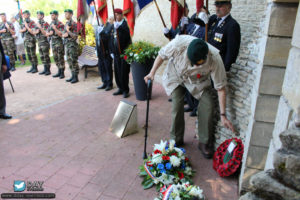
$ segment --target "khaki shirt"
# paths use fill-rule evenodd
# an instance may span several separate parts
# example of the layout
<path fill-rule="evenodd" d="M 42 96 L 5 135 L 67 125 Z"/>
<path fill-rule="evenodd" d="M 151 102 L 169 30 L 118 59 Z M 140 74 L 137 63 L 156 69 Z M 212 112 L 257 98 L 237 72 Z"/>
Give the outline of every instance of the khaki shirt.
<path fill-rule="evenodd" d="M 210 76 L 214 83 L 214 86 L 217 90 L 223 88 L 227 83 L 226 78 L 226 74 L 223 62 L 220 55 L 218 50 L 214 47 L 208 43 L 209 50 L 206 62 L 199 66 L 192 66 L 190 61 L 187 56 L 187 48 L 191 41 L 198 38 L 192 36 L 186 35 L 179 35 L 159 51 L 159 56 L 164 60 L 169 60 L 167 66 L 165 70 L 162 78 L 164 87 L 166 91 L 167 95 L 171 95 L 174 89 L 181 85 L 187 88 L 187 89 L 196 99 L 200 99 L 201 96 L 205 88 L 211 86 Z"/>

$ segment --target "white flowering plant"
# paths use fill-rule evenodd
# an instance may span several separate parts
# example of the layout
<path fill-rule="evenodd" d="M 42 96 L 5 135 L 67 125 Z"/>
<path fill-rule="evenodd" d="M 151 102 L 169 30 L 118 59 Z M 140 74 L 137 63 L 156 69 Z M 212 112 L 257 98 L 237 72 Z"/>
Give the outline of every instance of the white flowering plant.
<path fill-rule="evenodd" d="M 166 186 L 183 182 L 191 182 L 191 179 L 195 172 L 192 169 L 189 160 L 185 155 L 186 151 L 182 148 L 177 148 L 175 145 L 175 140 L 168 141 L 161 141 L 160 144 L 155 144 L 153 151 L 148 158 L 144 160 L 144 164 L 139 167 L 140 171 L 140 175 L 145 179 L 141 182 L 145 190 L 155 185 L 158 191 L 164 186 Z"/>
<path fill-rule="evenodd" d="M 160 189 L 159 197 L 158 197 L 153 200 L 202 200 L 204 199 L 203 190 L 198 186 L 192 185 L 188 182 L 185 183 L 180 183 L 167 186 L 169 187 L 164 186 L 164 187 Z"/>
<path fill-rule="evenodd" d="M 141 64 L 145 64 L 146 63 L 150 60 L 154 60 L 158 54 L 160 47 L 156 46 L 151 43 L 143 41 L 138 41 L 129 45 L 127 49 L 125 49 L 124 53 L 122 56 L 126 61 L 127 63 L 131 64 L 132 62 L 136 62 Z"/>

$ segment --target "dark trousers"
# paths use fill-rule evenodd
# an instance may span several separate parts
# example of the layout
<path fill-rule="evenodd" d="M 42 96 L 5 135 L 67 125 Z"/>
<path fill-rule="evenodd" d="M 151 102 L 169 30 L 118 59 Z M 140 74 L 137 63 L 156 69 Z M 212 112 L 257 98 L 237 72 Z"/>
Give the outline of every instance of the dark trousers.
<path fill-rule="evenodd" d="M 6 102 L 4 90 L 3 81 L 3 75 L 0 71 L 0 115 L 2 115 L 6 113 Z"/>
<path fill-rule="evenodd" d="M 113 84 L 113 79 L 112 64 L 112 60 L 110 56 L 110 55 L 107 56 L 99 58 L 98 67 L 102 81 L 105 86 L 112 86 Z"/>
<path fill-rule="evenodd" d="M 124 59 L 117 56 L 115 56 L 114 61 L 114 68 L 115 80 L 118 87 L 122 92 L 129 92 L 129 80 L 130 66 Z"/>

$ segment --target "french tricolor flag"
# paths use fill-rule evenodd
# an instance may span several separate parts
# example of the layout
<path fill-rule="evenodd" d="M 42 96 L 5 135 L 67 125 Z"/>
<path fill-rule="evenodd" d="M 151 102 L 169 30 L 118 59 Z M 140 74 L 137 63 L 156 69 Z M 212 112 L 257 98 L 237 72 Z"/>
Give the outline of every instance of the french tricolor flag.
<path fill-rule="evenodd" d="M 137 17 L 144 7 L 145 7 L 150 3 L 154 1 L 152 0 L 124 0 L 123 9 L 123 13 L 127 20 L 129 27 L 131 35 L 133 35 L 134 31 L 135 18 Z"/>

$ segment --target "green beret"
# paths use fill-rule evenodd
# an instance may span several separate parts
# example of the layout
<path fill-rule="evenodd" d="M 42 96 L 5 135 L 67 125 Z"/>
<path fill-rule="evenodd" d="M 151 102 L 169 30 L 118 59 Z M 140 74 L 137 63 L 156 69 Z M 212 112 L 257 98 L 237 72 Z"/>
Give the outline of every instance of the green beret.
<path fill-rule="evenodd" d="M 192 65 L 196 65 L 198 61 L 203 60 L 205 60 L 207 58 L 208 50 L 208 46 L 205 41 L 204 41 L 201 39 L 195 39 L 189 44 L 187 52 L 188 57 L 191 62 Z"/>
<path fill-rule="evenodd" d="M 52 14 L 58 15 L 59 14 L 57 10 L 53 10 L 49 13 Z"/>
<path fill-rule="evenodd" d="M 37 15 L 38 14 L 44 15 L 44 12 L 42 11 L 37 11 Z"/>
<path fill-rule="evenodd" d="M 25 14 L 29 14 L 30 16 L 30 14 L 29 10 L 26 10 L 22 13 Z"/>
<path fill-rule="evenodd" d="M 64 12 L 68 12 L 72 14 L 73 14 L 73 10 L 69 9 L 65 9 Z"/>
<path fill-rule="evenodd" d="M 6 16 L 6 13 L 0 13 L 0 15 L 2 15 Z"/>

